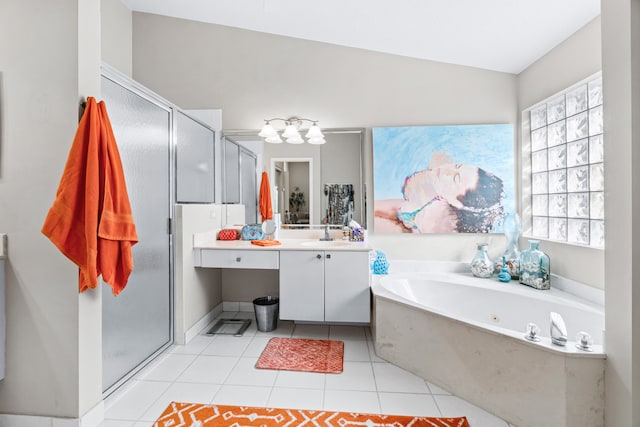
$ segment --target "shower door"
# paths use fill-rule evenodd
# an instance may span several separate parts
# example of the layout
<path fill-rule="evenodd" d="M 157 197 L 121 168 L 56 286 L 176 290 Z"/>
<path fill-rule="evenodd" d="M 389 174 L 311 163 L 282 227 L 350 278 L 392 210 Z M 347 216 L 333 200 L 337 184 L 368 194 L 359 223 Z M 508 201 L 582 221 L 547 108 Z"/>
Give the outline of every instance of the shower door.
<path fill-rule="evenodd" d="M 132 248 L 134 267 L 126 288 L 115 298 L 108 285 L 102 284 L 103 391 L 108 395 L 147 362 L 172 343 L 172 291 L 171 236 L 168 224 L 171 217 L 170 175 L 171 108 L 161 99 L 148 90 L 107 68 L 102 74 L 102 97 L 106 104 L 122 160 L 128 193 L 139 240 Z"/>

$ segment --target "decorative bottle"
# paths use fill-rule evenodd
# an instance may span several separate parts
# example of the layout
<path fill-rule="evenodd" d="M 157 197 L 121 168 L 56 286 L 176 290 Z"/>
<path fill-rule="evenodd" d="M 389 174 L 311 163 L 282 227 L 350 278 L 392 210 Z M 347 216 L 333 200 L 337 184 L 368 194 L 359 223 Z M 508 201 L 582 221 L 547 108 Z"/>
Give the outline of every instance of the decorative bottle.
<path fill-rule="evenodd" d="M 506 248 L 503 256 L 496 260 L 495 271 L 496 273 L 500 272 L 504 265 L 502 264 L 506 261 L 506 268 L 513 281 L 519 279 L 519 274 L 520 252 L 518 249 L 518 243 L 522 228 L 519 216 L 515 213 L 511 213 L 505 218 L 503 226 L 506 240 Z"/>
<path fill-rule="evenodd" d="M 519 282 L 537 289 L 550 289 L 550 257 L 539 249 L 539 240 L 529 240 L 530 248 L 524 251 L 520 255 L 520 267 Z"/>
<path fill-rule="evenodd" d="M 487 253 L 488 243 L 478 243 L 477 246 L 477 250 L 476 254 L 472 260 L 470 264 L 471 273 L 476 277 L 483 278 L 489 278 L 493 275 L 494 271 L 494 263 L 490 259 Z"/>

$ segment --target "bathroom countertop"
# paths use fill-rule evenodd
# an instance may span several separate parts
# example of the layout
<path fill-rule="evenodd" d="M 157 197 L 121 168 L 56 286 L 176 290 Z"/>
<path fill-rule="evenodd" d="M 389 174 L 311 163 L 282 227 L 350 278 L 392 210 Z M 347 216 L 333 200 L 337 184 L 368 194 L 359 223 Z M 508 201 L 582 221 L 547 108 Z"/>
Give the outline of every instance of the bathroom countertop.
<path fill-rule="evenodd" d="M 225 241 L 217 240 L 217 232 L 206 232 L 204 233 L 196 233 L 193 237 L 193 246 L 194 250 L 203 249 L 242 250 L 266 250 L 270 251 L 289 250 L 309 250 L 316 251 L 320 250 L 343 251 L 369 251 L 373 248 L 366 242 L 353 242 L 340 240 L 324 241 L 308 238 L 284 238 L 276 239 L 282 244 L 273 246 L 261 246 L 252 244 L 251 241 L 243 240 L 237 240 Z"/>

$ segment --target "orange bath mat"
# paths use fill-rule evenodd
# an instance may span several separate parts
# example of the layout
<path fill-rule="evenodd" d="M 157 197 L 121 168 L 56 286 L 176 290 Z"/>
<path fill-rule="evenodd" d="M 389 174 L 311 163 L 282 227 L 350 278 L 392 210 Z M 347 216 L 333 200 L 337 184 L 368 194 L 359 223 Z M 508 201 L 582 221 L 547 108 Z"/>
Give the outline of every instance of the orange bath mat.
<path fill-rule="evenodd" d="M 245 407 L 172 402 L 152 427 L 219 427 L 232 426 L 255 427 L 275 427 L 284 426 L 288 427 L 311 426 L 336 427 L 360 427 L 364 426 L 381 427 L 470 427 L 466 417 L 450 418 L 419 417 L 352 413 L 312 410 L 301 410 L 270 408 Z"/>
<path fill-rule="evenodd" d="M 256 364 L 256 368 L 265 369 L 299 371 L 325 373 L 341 373 L 343 369 L 344 345 L 343 341 L 287 338 L 272 338 L 268 343 Z"/>

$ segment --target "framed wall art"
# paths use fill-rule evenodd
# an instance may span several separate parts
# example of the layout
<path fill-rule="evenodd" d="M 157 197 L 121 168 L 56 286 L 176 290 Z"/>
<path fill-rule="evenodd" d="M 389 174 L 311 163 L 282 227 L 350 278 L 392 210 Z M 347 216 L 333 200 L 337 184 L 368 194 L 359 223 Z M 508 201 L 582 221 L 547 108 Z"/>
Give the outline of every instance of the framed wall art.
<path fill-rule="evenodd" d="M 514 129 L 513 124 L 489 124 L 483 125 L 417 126 L 407 127 L 382 127 L 373 129 L 374 211 L 374 229 L 376 233 L 501 233 L 504 216 L 515 212 Z"/>

